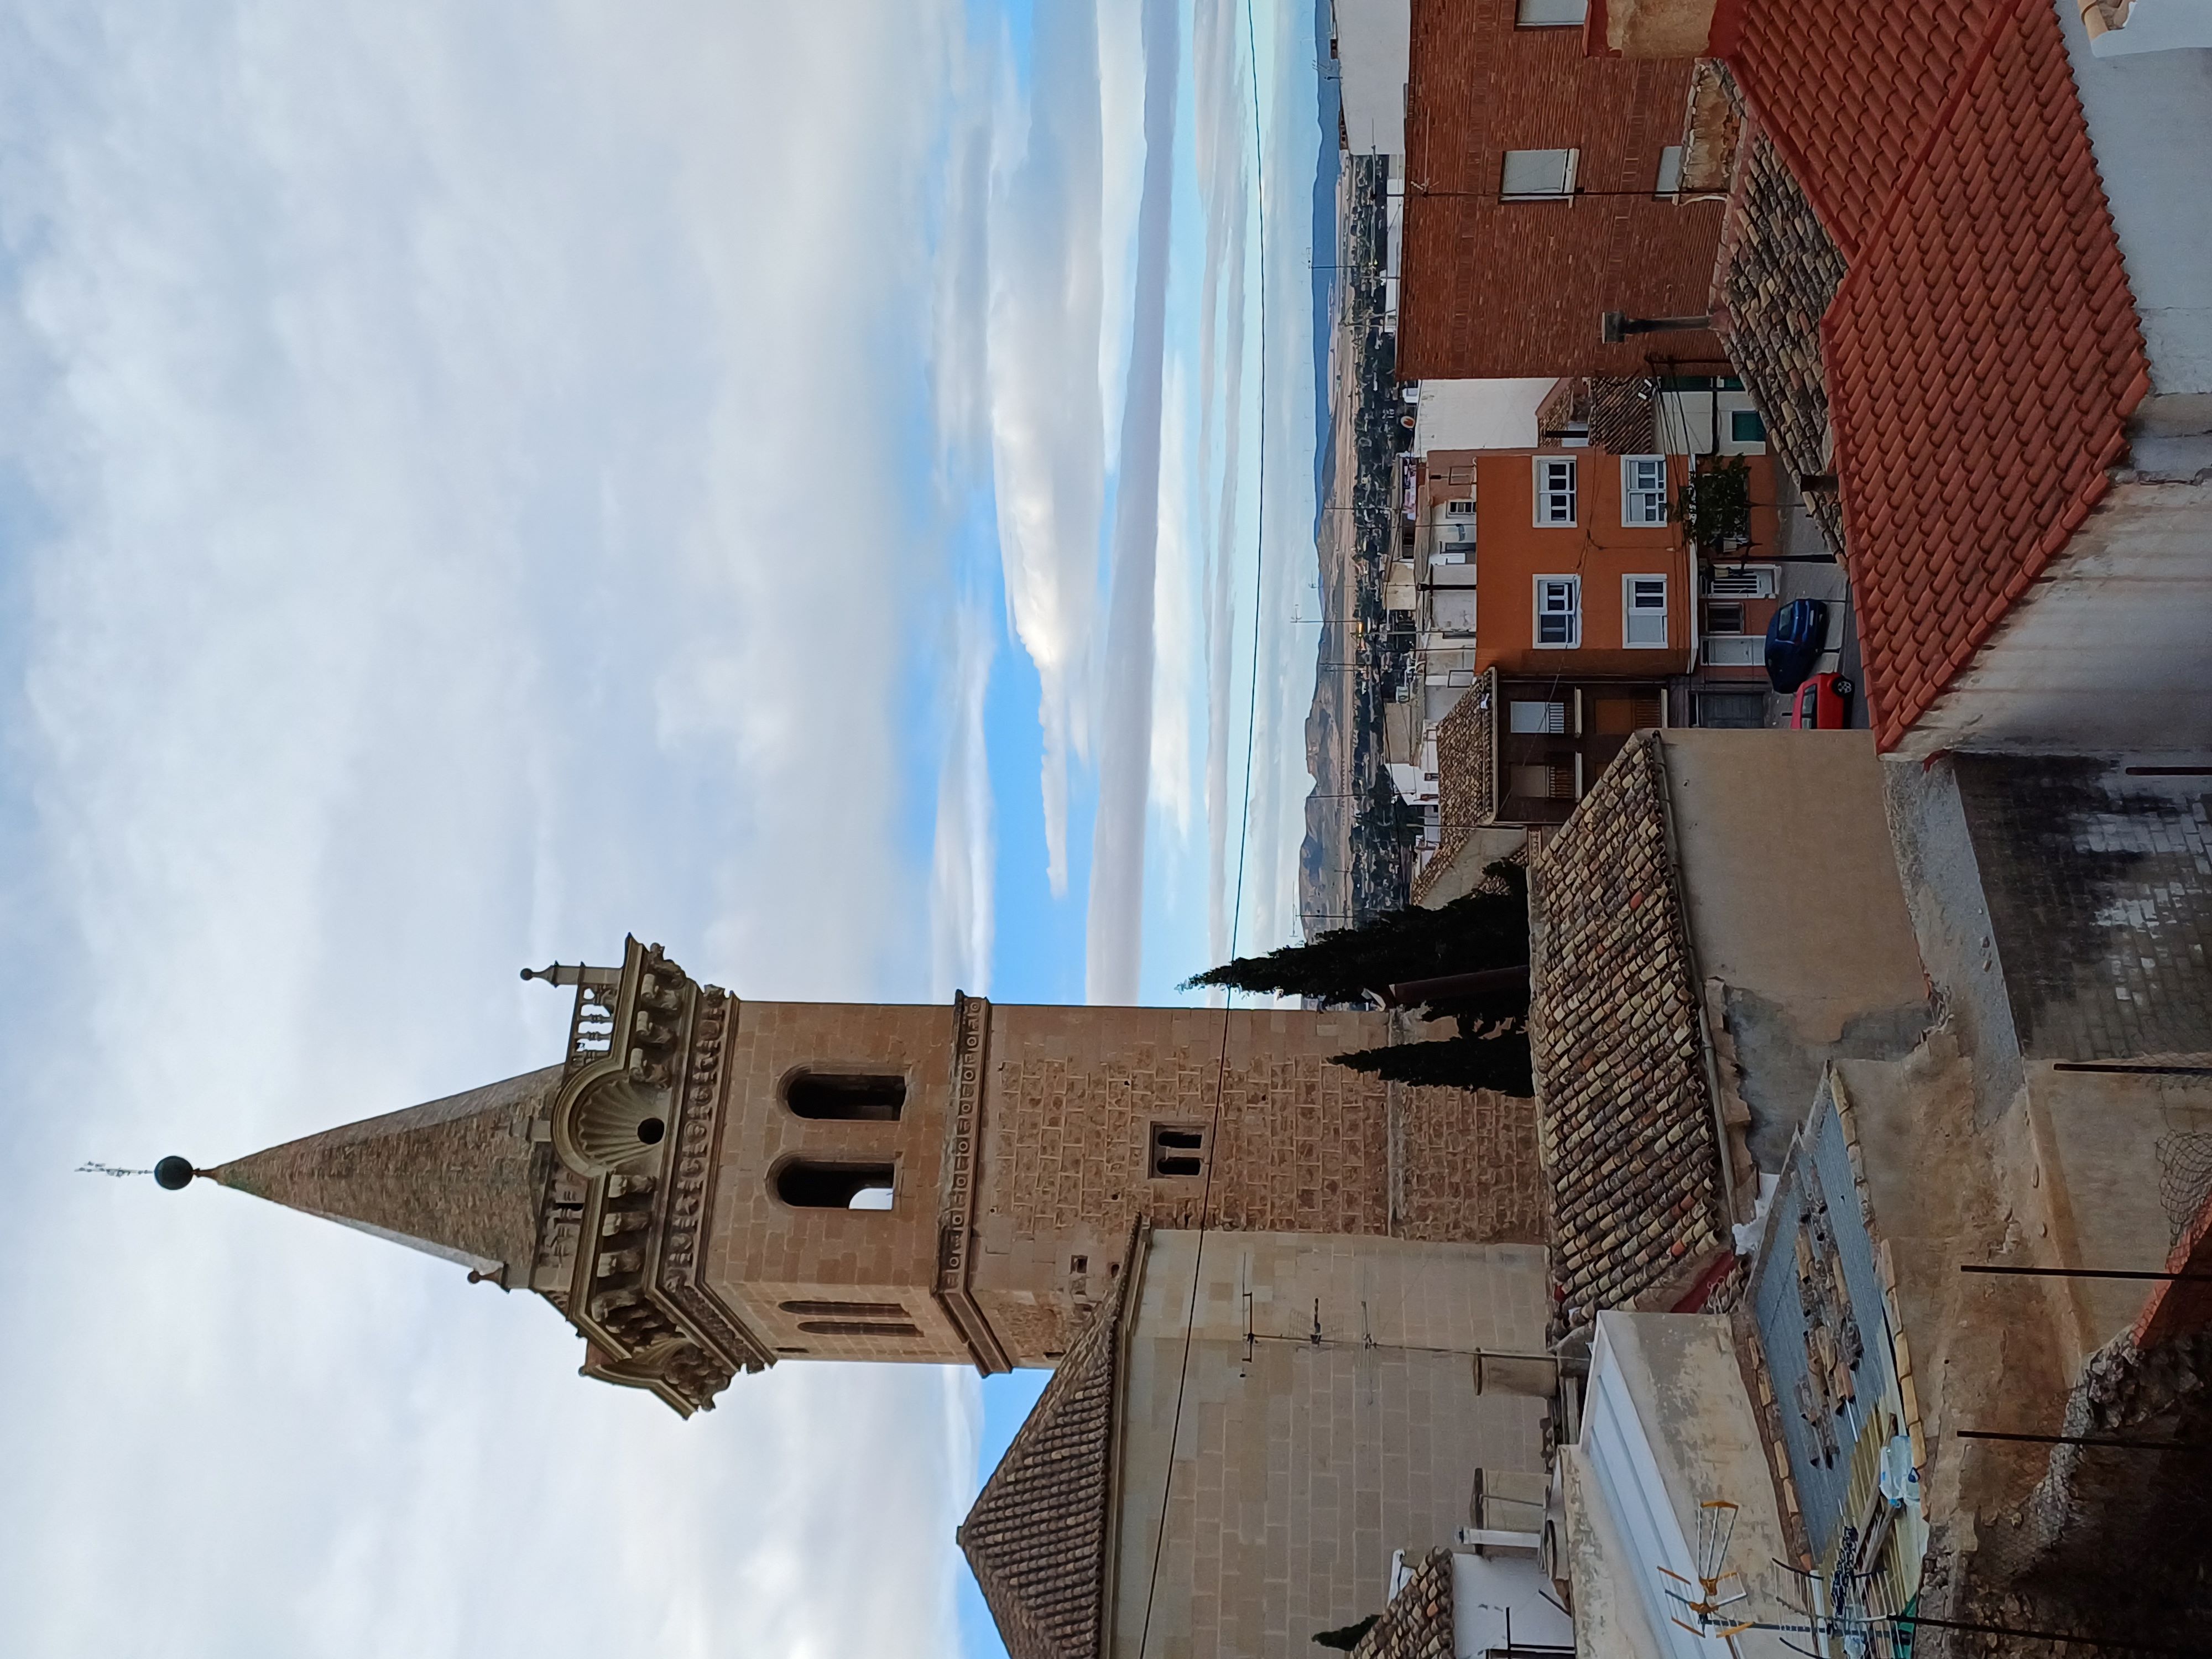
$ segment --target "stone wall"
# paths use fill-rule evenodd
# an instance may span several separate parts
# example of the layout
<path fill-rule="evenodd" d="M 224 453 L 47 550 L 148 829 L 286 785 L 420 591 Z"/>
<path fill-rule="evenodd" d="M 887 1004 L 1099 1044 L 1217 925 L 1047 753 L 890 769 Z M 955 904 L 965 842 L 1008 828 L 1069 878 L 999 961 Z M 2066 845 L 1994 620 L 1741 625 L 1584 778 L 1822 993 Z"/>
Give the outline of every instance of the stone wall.
<path fill-rule="evenodd" d="M 1468 1525 L 1477 1470 L 1495 1491 L 1540 1484 L 1543 1464 L 1542 1401 L 1474 1391 L 1473 1351 L 1531 1352 L 1541 1345 L 1547 1314 L 1542 1254 L 1535 1247 L 1420 1244 L 1393 1240 L 1209 1233 L 1200 1261 L 1194 1233 L 1154 1233 L 1134 1308 L 1117 1449 L 1119 1505 L 1109 1656 L 1224 1655 L 1323 1656 L 1310 1638 L 1383 1609 L 1392 1551 L 1417 1559 Z M 1155 1582 L 1151 1563 L 1164 1514 L 1166 1531 Z M 1197 1326 L 1187 1346 L 1195 1272 Z"/>

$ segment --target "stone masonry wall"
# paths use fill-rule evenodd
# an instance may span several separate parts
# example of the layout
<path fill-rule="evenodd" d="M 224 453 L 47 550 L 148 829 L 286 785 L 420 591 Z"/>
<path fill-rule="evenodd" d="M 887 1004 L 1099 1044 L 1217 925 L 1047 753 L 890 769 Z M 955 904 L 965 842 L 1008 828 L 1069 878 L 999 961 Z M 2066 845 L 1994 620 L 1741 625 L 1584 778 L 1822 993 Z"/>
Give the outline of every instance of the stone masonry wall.
<path fill-rule="evenodd" d="M 1223 1012 L 1206 1009 L 993 1008 L 975 1274 L 977 1297 L 1023 1363 L 1046 1363 L 1064 1347 L 1079 1311 L 1108 1293 L 1130 1227 L 1139 1213 L 1162 1227 L 1206 1224 L 1221 1230 L 1399 1237 L 1447 1242 L 1537 1242 L 1541 1235 L 1533 1103 L 1447 1089 L 1398 1090 L 1399 1216 L 1391 1216 L 1391 1085 L 1330 1062 L 1331 1055 L 1389 1040 L 1382 1014 L 1257 1010 L 1230 1012 L 1225 1067 Z M 1213 1176 L 1152 1177 L 1150 1168 L 1152 1129 L 1161 1123 L 1204 1133 Z"/>
<path fill-rule="evenodd" d="M 1398 1115 L 1402 1172 L 1395 1236 L 1420 1241 L 1542 1243 L 1544 1237 L 1544 1190 L 1537 1146 L 1535 1102 L 1487 1091 L 1407 1086 L 1401 1087 Z"/>

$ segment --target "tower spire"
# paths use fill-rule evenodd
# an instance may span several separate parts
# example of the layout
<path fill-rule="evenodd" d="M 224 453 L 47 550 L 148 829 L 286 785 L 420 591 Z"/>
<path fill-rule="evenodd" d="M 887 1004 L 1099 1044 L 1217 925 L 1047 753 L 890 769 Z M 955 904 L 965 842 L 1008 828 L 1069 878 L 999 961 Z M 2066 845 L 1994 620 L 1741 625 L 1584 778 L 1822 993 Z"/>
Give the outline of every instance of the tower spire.
<path fill-rule="evenodd" d="M 562 1082 L 563 1067 L 556 1066 L 428 1103 L 307 1136 L 205 1170 L 190 1171 L 233 1188 L 459 1263 L 480 1278 L 507 1285 L 526 1283 L 537 1243 L 538 1219 L 556 1163 L 550 1146 L 532 1130 Z"/>

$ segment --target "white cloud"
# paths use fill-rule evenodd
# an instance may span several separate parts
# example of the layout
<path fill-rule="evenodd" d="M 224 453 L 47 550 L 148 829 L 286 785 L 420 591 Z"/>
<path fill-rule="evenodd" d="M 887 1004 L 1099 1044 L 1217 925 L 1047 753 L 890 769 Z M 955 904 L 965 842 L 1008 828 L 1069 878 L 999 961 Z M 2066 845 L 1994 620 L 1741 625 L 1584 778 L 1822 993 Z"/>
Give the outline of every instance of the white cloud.
<path fill-rule="evenodd" d="M 932 872 L 933 994 L 945 999 L 958 989 L 979 996 L 989 991 L 994 923 L 995 840 L 984 720 L 984 700 L 994 653 L 991 619 L 977 606 L 967 605 L 957 611 L 948 753 L 939 779 Z"/>
<path fill-rule="evenodd" d="M 1111 599 L 1099 698 L 1099 770 L 1086 939 L 1086 999 L 1094 1003 L 1124 1004 L 1137 1000 L 1141 953 L 1145 845 L 1155 647 L 1153 607 L 1159 522 L 1165 321 L 1175 173 L 1174 136 L 1180 83 L 1180 25 L 1174 0 L 1143 0 L 1145 163 L 1139 204 L 1129 343 L 1115 495 Z"/>
<path fill-rule="evenodd" d="M 1014 88 L 1011 65 L 1003 82 L 990 236 L 988 328 L 990 404 L 1000 548 L 1009 621 L 1042 681 L 1042 793 L 1049 881 L 1055 895 L 1066 890 L 1070 766 L 1089 751 L 1088 694 L 1103 490 L 1104 427 L 1097 362 L 1100 325 L 1102 148 L 1097 26 L 1092 6 L 1072 0 L 1037 9 L 1027 104 Z"/>
<path fill-rule="evenodd" d="M 267 1655 L 933 1653 L 953 1644 L 949 1528 L 972 1465 L 973 1382 L 934 1371 L 825 1368 L 740 1381 L 708 1419 L 682 1425 L 652 1401 L 577 1380 L 575 1340 L 549 1310 L 372 1240 L 224 1194 L 50 1176 L 82 1157 L 220 1156 L 541 1063 L 561 1041 L 558 1000 L 514 980 L 523 963 L 612 951 L 628 927 L 748 994 L 918 994 L 933 970 L 914 898 L 931 877 L 909 773 L 910 633 L 945 570 L 900 482 L 927 414 L 902 371 L 933 344 L 928 202 L 964 24 L 954 9 L 886 4 L 866 25 L 767 7 L 233 3 L 165 14 L 76 1 L 0 9 L 1 491 L 15 575 L 9 861 L 32 891 L 14 914 L 7 1035 L 22 1102 L 0 1130 L 19 1188 L 6 1219 L 9 1321 L 54 1360 L 11 1369 L 0 1411 L 18 1501 L 0 1527 L 0 1645 L 9 1651 Z M 988 914 L 946 904 L 961 950 L 988 958 Z"/>

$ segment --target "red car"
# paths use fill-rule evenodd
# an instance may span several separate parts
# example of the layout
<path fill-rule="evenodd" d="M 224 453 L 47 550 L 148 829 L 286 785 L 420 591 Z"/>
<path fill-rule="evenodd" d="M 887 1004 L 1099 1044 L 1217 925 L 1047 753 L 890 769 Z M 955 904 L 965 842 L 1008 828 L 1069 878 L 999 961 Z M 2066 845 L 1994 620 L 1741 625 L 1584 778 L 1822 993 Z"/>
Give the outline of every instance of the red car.
<path fill-rule="evenodd" d="M 1790 726 L 1794 729 L 1841 729 L 1848 726 L 1854 682 L 1835 672 L 1813 674 L 1793 696 Z"/>

